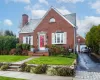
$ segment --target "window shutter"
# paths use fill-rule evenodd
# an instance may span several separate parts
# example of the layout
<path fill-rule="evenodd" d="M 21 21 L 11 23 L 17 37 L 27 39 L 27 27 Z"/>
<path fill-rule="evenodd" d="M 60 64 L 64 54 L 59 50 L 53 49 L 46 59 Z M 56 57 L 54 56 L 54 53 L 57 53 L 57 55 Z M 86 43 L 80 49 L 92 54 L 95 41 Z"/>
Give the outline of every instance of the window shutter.
<path fill-rule="evenodd" d="M 26 41 L 26 37 L 23 37 L 23 42 L 25 45 Z"/>
<path fill-rule="evenodd" d="M 56 43 L 55 42 L 55 35 L 56 34 L 52 33 L 52 44 Z"/>
<path fill-rule="evenodd" d="M 31 45 L 33 45 L 33 36 L 31 36 Z"/>
<path fill-rule="evenodd" d="M 66 44 L 67 42 L 67 33 L 65 31 L 63 34 L 63 40 L 64 42 L 62 43 Z"/>

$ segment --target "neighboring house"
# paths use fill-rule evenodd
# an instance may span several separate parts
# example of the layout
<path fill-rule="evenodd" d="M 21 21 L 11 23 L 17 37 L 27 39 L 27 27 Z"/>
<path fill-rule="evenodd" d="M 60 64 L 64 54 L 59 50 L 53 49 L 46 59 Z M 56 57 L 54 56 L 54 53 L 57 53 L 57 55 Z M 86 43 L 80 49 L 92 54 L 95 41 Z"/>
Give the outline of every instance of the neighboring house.
<path fill-rule="evenodd" d="M 28 21 L 28 15 L 24 14 L 22 16 L 22 26 L 20 27 L 19 38 L 20 43 L 27 43 L 31 45 L 38 46 L 39 50 L 43 50 L 45 49 L 45 45 L 50 45 L 54 44 L 57 45 L 61 45 L 75 50 L 76 38 L 76 15 L 75 13 L 66 15 L 62 15 L 59 11 L 52 7 L 51 7 L 43 17 L 44 18 L 38 19 L 32 19 Z"/>
<path fill-rule="evenodd" d="M 77 43 L 76 41 L 77 45 L 76 51 L 79 52 L 81 51 L 82 47 L 86 47 L 85 42 L 85 38 L 81 37 L 83 36 L 77 35 L 76 37 Z"/>

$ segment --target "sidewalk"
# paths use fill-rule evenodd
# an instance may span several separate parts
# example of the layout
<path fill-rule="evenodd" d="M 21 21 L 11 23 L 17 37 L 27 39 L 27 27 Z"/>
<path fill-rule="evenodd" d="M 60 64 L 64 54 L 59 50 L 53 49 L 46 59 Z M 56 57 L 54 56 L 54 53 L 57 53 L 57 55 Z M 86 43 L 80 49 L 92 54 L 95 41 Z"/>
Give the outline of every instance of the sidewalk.
<path fill-rule="evenodd" d="M 56 76 L 51 76 L 45 75 L 41 74 L 43 75 L 31 73 L 22 72 L 18 72 L 8 71 L 0 71 L 0 76 L 10 77 L 15 78 L 19 78 L 29 80 L 73 80 L 72 77 L 68 77 Z"/>

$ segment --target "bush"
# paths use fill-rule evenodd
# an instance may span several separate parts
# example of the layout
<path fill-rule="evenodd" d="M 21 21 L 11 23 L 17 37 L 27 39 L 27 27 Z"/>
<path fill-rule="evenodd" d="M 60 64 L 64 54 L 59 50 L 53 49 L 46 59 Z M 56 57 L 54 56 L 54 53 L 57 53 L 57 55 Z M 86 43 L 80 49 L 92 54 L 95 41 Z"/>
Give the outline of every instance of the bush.
<path fill-rule="evenodd" d="M 0 36 L 0 54 L 4 55 L 2 54 L 6 55 L 9 54 L 10 50 L 16 47 L 17 40 L 15 36 Z"/>
<path fill-rule="evenodd" d="M 34 73 L 39 74 L 46 73 L 47 67 L 47 65 L 38 65 L 38 67 L 37 65 L 33 71 Z"/>
<path fill-rule="evenodd" d="M 61 55 L 65 56 L 69 54 L 68 49 L 67 49 L 64 47 L 60 45 L 52 45 L 49 49 L 49 53 L 51 56 L 54 55 L 52 56 Z"/>
<path fill-rule="evenodd" d="M 49 75 L 57 75 L 57 71 L 56 68 L 52 67 L 49 67 L 46 72 L 48 76 Z"/>
<path fill-rule="evenodd" d="M 1 67 L 3 64 L 4 63 L 0 63 L 0 69 Z"/>
<path fill-rule="evenodd" d="M 74 70 L 70 68 L 66 67 L 61 67 L 57 69 L 57 75 L 60 76 L 74 76 Z"/>
<path fill-rule="evenodd" d="M 22 44 L 22 49 L 25 50 L 30 50 L 30 45 L 28 44 Z"/>
<path fill-rule="evenodd" d="M 8 69 L 9 65 L 7 64 L 5 64 L 1 66 L 0 70 L 6 71 L 4 70 Z"/>
<path fill-rule="evenodd" d="M 30 72 L 31 66 L 27 65 L 25 68 L 25 70 L 26 72 Z"/>
<path fill-rule="evenodd" d="M 22 71 L 22 72 L 26 70 L 24 69 L 28 66 L 26 65 L 28 64 L 24 63 L 22 65 L 21 63 L 20 70 L 18 71 Z"/>
<path fill-rule="evenodd" d="M 18 43 L 17 45 L 16 43 L 16 55 L 28 55 L 28 50 L 30 50 L 30 45 L 28 44 L 22 44 Z"/>

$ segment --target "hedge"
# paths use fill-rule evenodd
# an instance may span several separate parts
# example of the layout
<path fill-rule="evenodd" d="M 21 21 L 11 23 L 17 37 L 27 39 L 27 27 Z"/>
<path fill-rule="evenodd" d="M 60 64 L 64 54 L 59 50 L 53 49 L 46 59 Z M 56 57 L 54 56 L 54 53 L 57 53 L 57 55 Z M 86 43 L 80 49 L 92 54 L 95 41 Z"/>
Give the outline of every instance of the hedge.
<path fill-rule="evenodd" d="M 16 48 L 16 46 L 17 40 L 15 36 L 0 36 L 0 54 L 4 55 L 2 54 L 6 55 L 9 54 L 10 50 L 14 48 Z"/>

